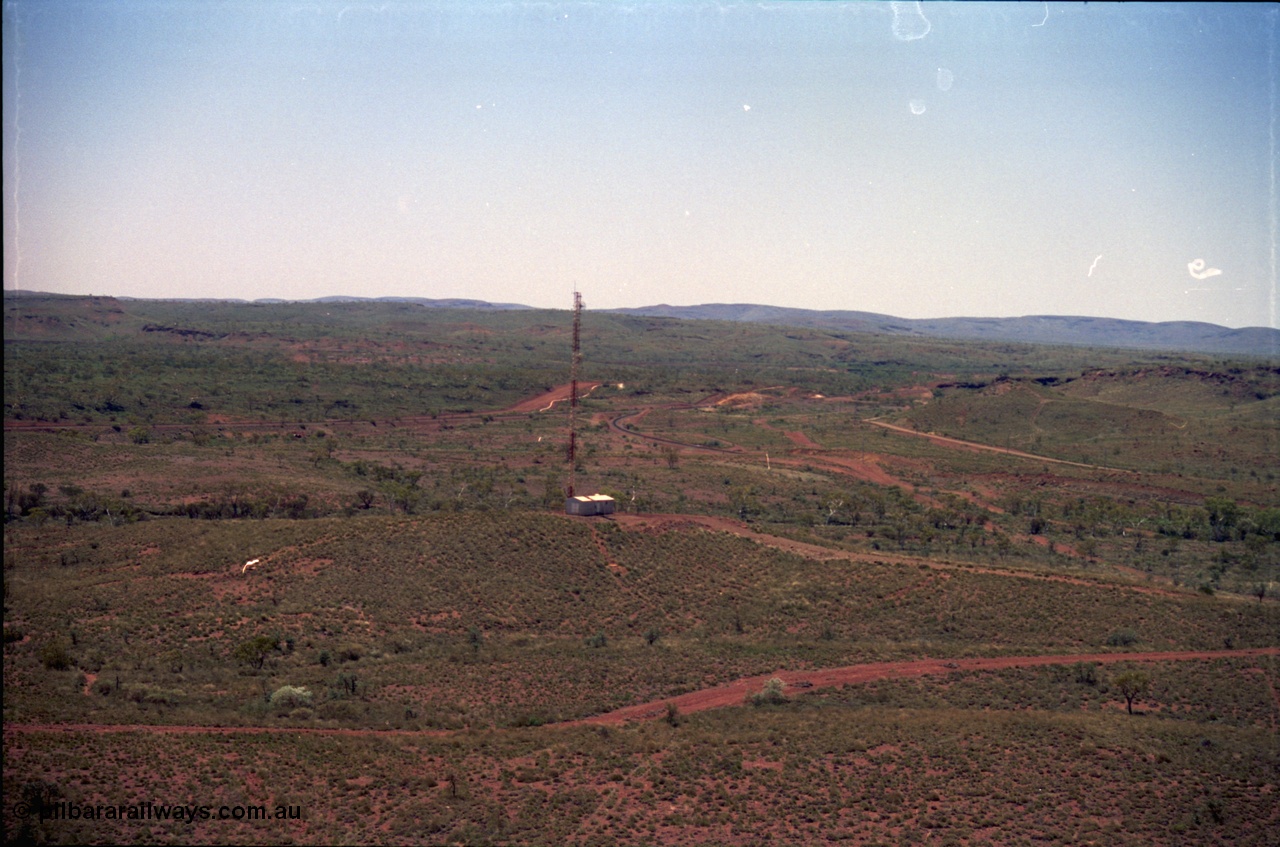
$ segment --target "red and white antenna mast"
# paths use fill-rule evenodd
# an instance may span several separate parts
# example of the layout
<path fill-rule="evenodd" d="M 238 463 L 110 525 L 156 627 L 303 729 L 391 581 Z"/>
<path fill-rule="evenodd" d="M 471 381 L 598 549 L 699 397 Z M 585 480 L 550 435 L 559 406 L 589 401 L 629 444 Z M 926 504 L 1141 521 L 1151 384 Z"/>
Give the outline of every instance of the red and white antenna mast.
<path fill-rule="evenodd" d="M 581 358 L 580 345 L 580 329 L 583 304 L 581 296 L 575 289 L 574 294 L 571 373 L 571 388 L 569 422 L 569 439 L 567 453 L 569 468 L 569 481 L 567 495 L 571 499 L 575 493 L 576 441 L 576 415 L 578 404 L 578 377 Z"/>

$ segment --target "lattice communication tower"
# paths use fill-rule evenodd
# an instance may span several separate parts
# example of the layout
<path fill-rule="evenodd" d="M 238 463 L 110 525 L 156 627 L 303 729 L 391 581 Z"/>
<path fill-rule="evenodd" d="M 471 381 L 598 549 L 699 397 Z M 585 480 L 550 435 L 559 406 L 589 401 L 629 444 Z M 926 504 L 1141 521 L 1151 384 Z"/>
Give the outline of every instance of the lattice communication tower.
<path fill-rule="evenodd" d="M 571 389 L 569 419 L 569 440 L 567 450 L 567 456 L 569 467 L 569 479 L 567 497 L 572 499 L 575 495 L 576 433 L 576 416 L 579 399 L 578 394 L 579 369 L 581 360 L 580 339 L 581 313 L 584 305 L 580 293 L 575 290 L 574 298 L 572 338 Z"/>

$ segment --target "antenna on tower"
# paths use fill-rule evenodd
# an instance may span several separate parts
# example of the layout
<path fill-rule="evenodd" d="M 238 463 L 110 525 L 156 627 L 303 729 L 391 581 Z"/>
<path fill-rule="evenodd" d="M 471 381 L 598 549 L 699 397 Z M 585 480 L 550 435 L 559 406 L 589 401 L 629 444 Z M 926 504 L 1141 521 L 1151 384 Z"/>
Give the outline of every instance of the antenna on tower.
<path fill-rule="evenodd" d="M 574 298 L 569 426 L 569 440 L 567 448 L 567 455 L 569 466 L 569 480 L 565 505 L 566 514 L 584 516 L 607 515 L 615 513 L 616 503 L 613 497 L 600 493 L 575 497 L 576 470 L 576 418 L 579 401 L 579 372 L 581 361 L 580 337 L 581 333 L 581 316 L 583 308 L 583 301 L 575 286 Z"/>
<path fill-rule="evenodd" d="M 574 294 L 571 371 L 571 389 L 569 423 L 569 441 L 567 451 L 569 470 L 568 498 L 573 498 L 575 494 L 576 439 L 576 414 L 579 400 L 578 395 L 578 380 L 581 357 L 580 344 L 580 331 L 583 303 L 580 293 L 575 289 Z"/>

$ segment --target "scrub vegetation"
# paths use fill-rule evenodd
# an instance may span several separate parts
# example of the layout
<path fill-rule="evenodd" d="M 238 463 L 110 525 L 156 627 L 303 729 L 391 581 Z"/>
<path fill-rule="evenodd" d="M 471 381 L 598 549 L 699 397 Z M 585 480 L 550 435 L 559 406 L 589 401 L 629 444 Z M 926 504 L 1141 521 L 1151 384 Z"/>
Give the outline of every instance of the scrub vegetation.
<path fill-rule="evenodd" d="M 301 804 L 301 821 L 196 823 L 21 819 L 6 805 L 5 831 L 32 842 L 753 844 L 768 839 L 798 843 L 1266 844 L 1280 825 L 1275 734 L 1280 717 L 1280 500 L 1275 473 L 1280 362 L 1143 352 L 912 339 L 821 330 L 586 313 L 575 487 L 614 496 L 619 512 L 606 520 L 563 516 L 569 328 L 567 312 L 430 309 L 406 303 L 208 304 L 5 296 L 4 795 L 85 804 L 160 802 Z M 732 704 L 706 711 L 698 693 L 735 685 Z"/>

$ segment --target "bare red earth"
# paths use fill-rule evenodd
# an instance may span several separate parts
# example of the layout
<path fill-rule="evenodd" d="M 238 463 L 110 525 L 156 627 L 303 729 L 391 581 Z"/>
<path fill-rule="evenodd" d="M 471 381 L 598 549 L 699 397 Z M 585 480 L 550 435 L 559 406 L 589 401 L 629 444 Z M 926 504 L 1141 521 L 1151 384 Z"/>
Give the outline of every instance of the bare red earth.
<path fill-rule="evenodd" d="M 549 410 L 555 403 L 566 402 L 571 399 L 571 384 L 565 384 L 552 389 L 552 390 L 523 401 L 503 411 L 514 413 L 529 413 Z M 585 396 L 602 384 L 598 382 L 579 382 L 579 396 Z"/>

